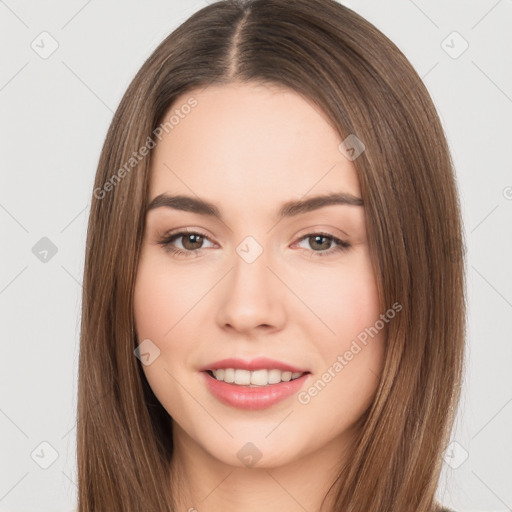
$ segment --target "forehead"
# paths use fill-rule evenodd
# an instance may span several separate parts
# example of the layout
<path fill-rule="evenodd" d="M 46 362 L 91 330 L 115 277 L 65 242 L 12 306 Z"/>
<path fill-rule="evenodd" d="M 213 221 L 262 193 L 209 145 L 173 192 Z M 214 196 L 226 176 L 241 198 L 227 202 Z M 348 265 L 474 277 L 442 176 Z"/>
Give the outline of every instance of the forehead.
<path fill-rule="evenodd" d="M 257 208 L 271 208 L 277 203 L 311 194 L 342 192 L 361 197 L 355 166 L 337 149 L 342 140 L 330 123 L 326 115 L 315 105 L 290 89 L 256 84 L 213 85 L 189 92 L 178 97 L 165 116 L 164 122 L 173 116 L 172 122 L 153 151 L 149 200 L 163 193 L 180 193 L 209 198 L 229 208 L 242 205 L 254 212 Z"/>

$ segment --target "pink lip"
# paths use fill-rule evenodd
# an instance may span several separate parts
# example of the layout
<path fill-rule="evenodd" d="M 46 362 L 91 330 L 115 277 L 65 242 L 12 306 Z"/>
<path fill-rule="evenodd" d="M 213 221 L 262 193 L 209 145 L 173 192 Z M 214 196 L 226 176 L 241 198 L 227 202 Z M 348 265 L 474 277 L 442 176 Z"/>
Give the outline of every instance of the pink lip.
<path fill-rule="evenodd" d="M 305 382 L 309 375 L 309 372 L 296 379 L 288 382 L 282 382 L 259 387 L 254 387 L 244 386 L 218 381 L 206 371 L 202 371 L 201 374 L 205 380 L 205 383 L 212 394 L 224 404 L 241 409 L 252 410 L 260 410 L 271 406 L 281 401 L 298 392 Z M 239 366 L 233 366 L 227 365 L 226 368 L 242 368 Z M 276 368 L 274 365 L 266 368 Z"/>
<path fill-rule="evenodd" d="M 308 372 L 308 370 L 294 367 L 282 362 L 264 357 L 260 357 L 249 361 L 245 361 L 241 359 L 233 358 L 224 359 L 219 361 L 213 362 L 201 368 L 200 371 L 212 370 L 229 368 L 249 370 L 249 371 L 253 371 L 261 369 L 278 369 L 282 371 L 301 372 Z"/>

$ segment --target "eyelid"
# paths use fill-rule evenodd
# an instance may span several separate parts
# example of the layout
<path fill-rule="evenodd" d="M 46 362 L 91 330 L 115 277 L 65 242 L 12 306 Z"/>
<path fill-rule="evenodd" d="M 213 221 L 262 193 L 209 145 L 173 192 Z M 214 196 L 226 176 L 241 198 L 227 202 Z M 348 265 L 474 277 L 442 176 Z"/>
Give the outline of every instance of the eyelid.
<path fill-rule="evenodd" d="M 163 237 L 170 237 L 177 234 L 187 233 L 196 234 L 200 234 L 200 235 L 210 239 L 209 235 L 206 234 L 203 229 L 199 228 L 191 227 L 183 227 L 181 228 L 174 228 L 170 230 L 164 232 Z"/>
<path fill-rule="evenodd" d="M 296 236 L 301 238 L 308 235 L 317 234 L 321 233 L 325 235 L 330 237 L 337 238 L 343 241 L 347 241 L 351 238 L 349 234 L 338 227 L 335 227 L 331 225 L 319 224 L 314 224 L 300 230 Z M 331 233 L 336 231 L 340 233 L 338 234 Z"/>

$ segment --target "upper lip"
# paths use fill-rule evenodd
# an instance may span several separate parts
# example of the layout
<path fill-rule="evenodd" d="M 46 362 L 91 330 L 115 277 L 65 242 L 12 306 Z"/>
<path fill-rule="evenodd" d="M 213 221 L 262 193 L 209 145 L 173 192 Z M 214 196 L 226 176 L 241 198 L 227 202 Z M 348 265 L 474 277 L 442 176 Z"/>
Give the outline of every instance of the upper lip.
<path fill-rule="evenodd" d="M 298 372 L 305 373 L 309 370 L 298 368 L 289 364 L 276 360 L 263 357 L 259 357 L 248 361 L 236 358 L 229 358 L 210 363 L 200 368 L 200 371 L 223 369 L 227 368 L 242 369 L 252 371 L 263 369 L 277 369 L 283 371 Z"/>

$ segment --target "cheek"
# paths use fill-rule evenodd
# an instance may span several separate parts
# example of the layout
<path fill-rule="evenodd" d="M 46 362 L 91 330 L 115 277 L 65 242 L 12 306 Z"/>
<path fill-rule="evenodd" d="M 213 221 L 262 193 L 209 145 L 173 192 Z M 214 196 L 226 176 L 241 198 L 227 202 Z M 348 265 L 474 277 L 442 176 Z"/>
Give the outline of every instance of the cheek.
<path fill-rule="evenodd" d="M 157 345 L 162 345 L 172 338 L 171 333 L 198 300 L 204 290 L 198 289 L 196 280 L 191 281 L 191 276 L 179 269 L 174 272 L 170 272 L 170 266 L 164 257 L 149 255 L 143 254 L 138 269 L 134 295 L 134 312 L 137 334 L 140 340 L 147 338 L 153 339 Z"/>
<path fill-rule="evenodd" d="M 162 259 L 155 257 L 151 254 L 147 255 L 143 250 L 137 273 L 134 294 L 134 315 L 137 338 L 139 343 L 148 338 L 156 347 L 153 353 L 158 355 L 150 364 L 141 366 L 150 386 L 155 395 L 172 417 L 176 411 L 183 410 L 186 406 L 186 401 L 180 392 L 176 379 L 182 379 L 180 372 L 188 362 L 187 345 L 179 342 L 183 337 L 180 331 L 186 324 L 186 312 L 196 300 L 186 296 L 191 294 L 190 288 L 180 281 L 180 274 L 169 273 L 169 267 Z"/>
<path fill-rule="evenodd" d="M 192 297 L 187 296 L 191 294 L 190 287 L 185 286 L 180 280 L 179 272 L 176 276 L 169 272 L 169 266 L 152 255 L 147 256 L 143 254 L 138 268 L 134 294 L 134 316 L 137 339 L 140 343 L 148 338 L 156 346 L 155 353 L 159 353 L 157 358 L 149 365 L 143 365 L 143 369 L 149 382 L 155 384 L 154 391 L 158 389 L 157 382 L 161 379 L 167 382 L 167 387 L 172 380 L 166 372 L 166 368 L 172 374 L 176 373 L 172 363 L 177 360 L 184 360 L 186 353 L 179 353 L 185 350 L 186 344 L 179 343 L 180 331 L 187 322 L 186 313 L 194 302 Z"/>
<path fill-rule="evenodd" d="M 306 297 L 310 308 L 324 325 L 322 329 L 326 336 L 320 336 L 327 344 L 327 348 L 341 349 L 346 342 L 366 328 L 374 324 L 379 317 L 380 307 L 376 282 L 371 263 L 366 251 L 362 251 L 348 263 L 337 268 L 331 267 L 323 268 L 316 272 L 311 272 L 307 278 L 302 280 L 300 286 L 301 294 Z"/>
<path fill-rule="evenodd" d="M 330 297 L 324 296 L 323 318 L 335 334 L 328 334 L 315 338 L 315 349 L 320 358 L 314 377 L 309 384 L 297 397 L 303 409 L 306 424 L 321 437 L 333 435 L 352 428 L 371 403 L 376 392 L 383 366 L 385 351 L 385 329 L 374 328 L 380 317 L 379 304 L 377 290 L 373 278 L 368 277 L 367 281 L 343 279 L 344 288 L 340 288 L 341 283 L 331 282 Z M 323 417 L 323 425 L 319 428 L 317 419 Z"/>
<path fill-rule="evenodd" d="M 357 409 L 364 408 L 376 387 L 384 358 L 385 338 L 385 324 L 380 319 L 381 311 L 375 277 L 369 256 L 365 252 L 354 259 L 354 263 L 336 271 L 330 270 L 324 274 L 318 273 L 307 283 L 314 292 L 309 295 L 313 309 L 324 324 L 325 330 L 319 322 L 314 323 L 316 329 L 321 328 L 325 334 L 308 337 L 315 343 L 314 349 L 321 357 L 319 377 L 322 381 L 317 388 L 321 389 L 325 380 L 329 389 L 318 402 L 328 407 L 329 401 L 341 400 L 346 404 Z M 312 324 L 302 326 L 311 334 Z"/>
<path fill-rule="evenodd" d="M 142 265 L 139 269 L 137 277 L 134 295 L 134 311 L 137 334 L 140 340 L 148 337 L 158 342 L 159 340 L 172 325 L 170 316 L 171 312 L 175 311 L 175 301 L 169 287 L 164 279 L 148 266 Z"/>

